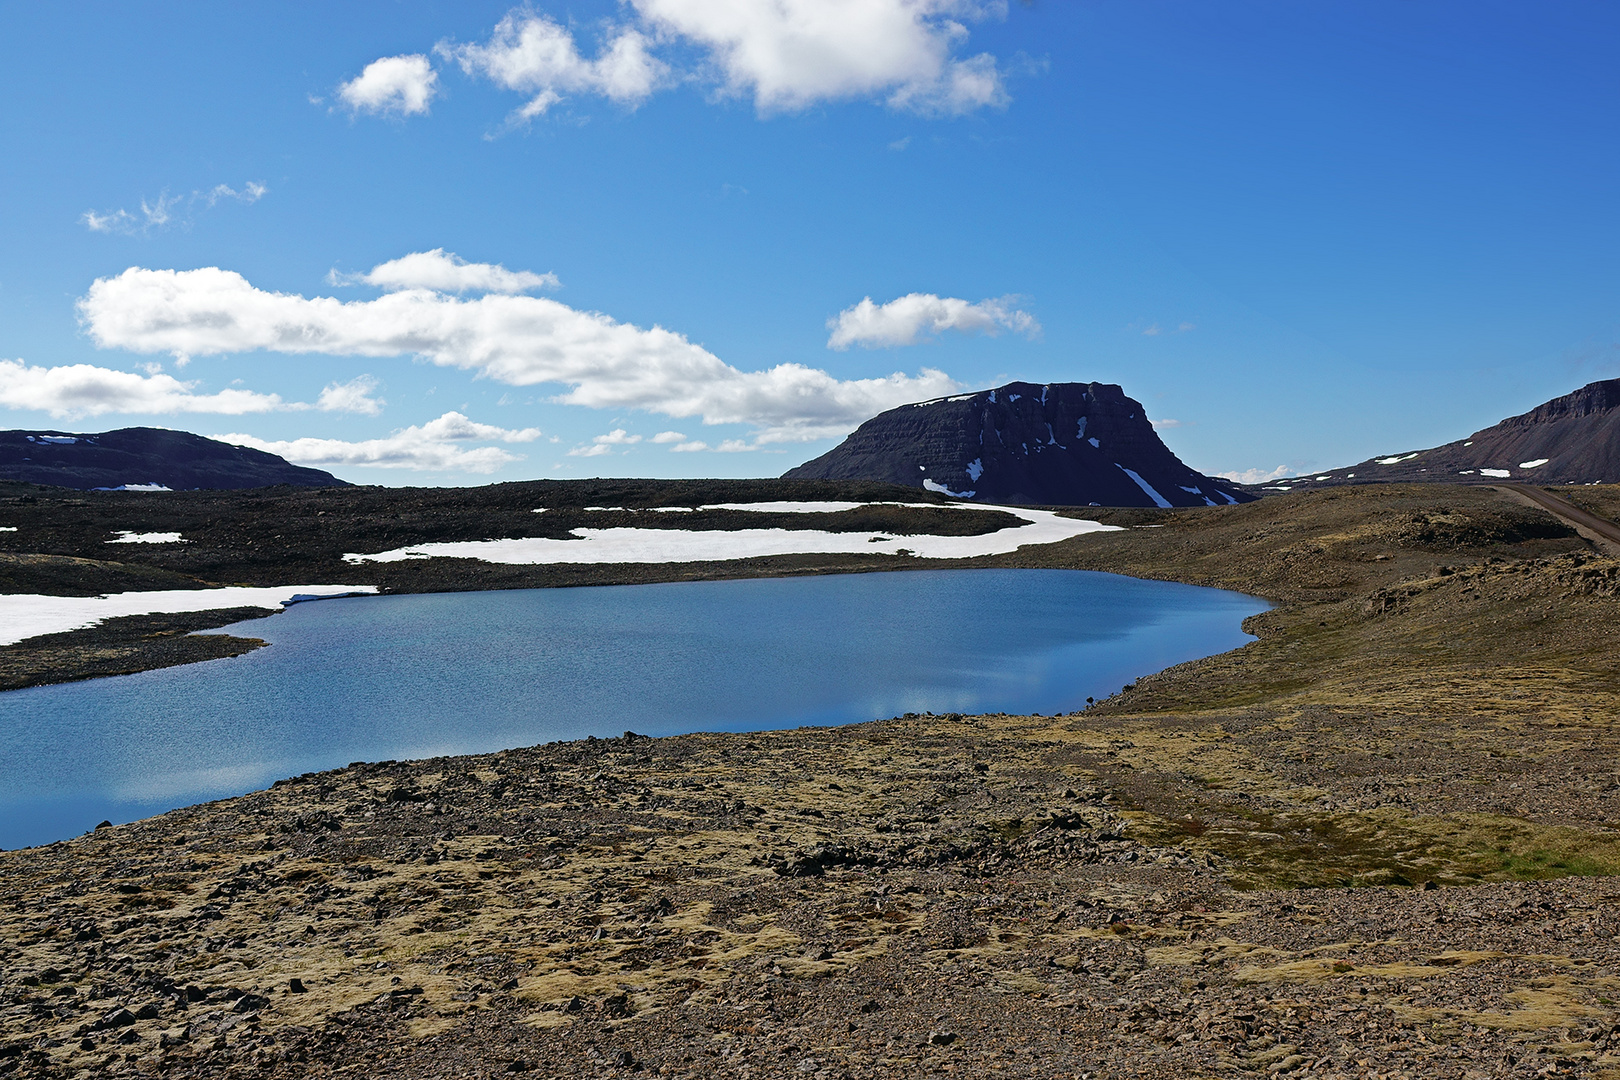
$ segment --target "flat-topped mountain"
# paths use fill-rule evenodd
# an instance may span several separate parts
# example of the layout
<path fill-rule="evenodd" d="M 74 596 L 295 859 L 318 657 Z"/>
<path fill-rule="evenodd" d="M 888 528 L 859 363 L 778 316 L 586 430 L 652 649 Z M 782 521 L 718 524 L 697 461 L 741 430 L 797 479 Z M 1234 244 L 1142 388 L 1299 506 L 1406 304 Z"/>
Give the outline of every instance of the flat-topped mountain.
<path fill-rule="evenodd" d="M 81 489 L 241 489 L 285 484 L 308 487 L 350 486 L 326 471 L 293 465 L 279 456 L 178 431 L 138 427 L 93 434 L 80 434 L 52 431 L 0 431 L 0 479 Z"/>
<path fill-rule="evenodd" d="M 897 407 L 868 420 L 833 450 L 784 474 L 783 479 L 860 479 L 904 484 L 975 501 L 1036 505 L 1177 506 L 1227 505 L 1254 498 L 1232 483 L 1207 476 L 1188 468 L 1160 441 L 1140 403 L 1125 395 L 1119 385 L 1095 383 L 1014 383 L 994 389 Z"/>
<path fill-rule="evenodd" d="M 1498 479 L 1540 484 L 1591 484 L 1620 482 L 1620 378 L 1595 382 L 1456 441 L 1434 448 L 1387 455 L 1349 466 L 1276 482 L 1276 486 L 1293 487 L 1323 484 L 1382 482 L 1463 482 Z"/>

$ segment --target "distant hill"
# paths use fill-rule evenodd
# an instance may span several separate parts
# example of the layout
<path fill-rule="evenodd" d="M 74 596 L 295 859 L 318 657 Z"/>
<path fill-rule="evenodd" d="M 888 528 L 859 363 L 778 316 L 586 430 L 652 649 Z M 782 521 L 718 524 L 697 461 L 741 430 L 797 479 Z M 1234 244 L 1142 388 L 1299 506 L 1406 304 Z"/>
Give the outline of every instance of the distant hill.
<path fill-rule="evenodd" d="M 896 483 L 981 502 L 1047 505 L 1168 506 L 1226 505 L 1254 499 L 1237 485 L 1196 472 L 1181 462 L 1160 440 L 1140 403 L 1126 396 L 1119 385 L 1095 383 L 1014 383 L 995 389 L 903 406 L 869 419 L 833 450 L 784 474 L 783 479 L 856 479 Z"/>
<path fill-rule="evenodd" d="M 1465 482 L 1497 479 L 1546 485 L 1620 483 L 1620 379 L 1598 381 L 1459 440 L 1438 447 L 1386 455 L 1353 465 L 1274 482 L 1265 487 L 1286 489 L 1348 483 L 1387 482 Z"/>
<path fill-rule="evenodd" d="M 221 442 L 185 432 L 135 427 L 95 434 L 81 434 L 52 431 L 0 431 L 0 479 L 82 489 L 240 489 L 284 484 L 308 487 L 350 486 L 345 482 L 322 470 L 296 466 L 273 454 Z"/>

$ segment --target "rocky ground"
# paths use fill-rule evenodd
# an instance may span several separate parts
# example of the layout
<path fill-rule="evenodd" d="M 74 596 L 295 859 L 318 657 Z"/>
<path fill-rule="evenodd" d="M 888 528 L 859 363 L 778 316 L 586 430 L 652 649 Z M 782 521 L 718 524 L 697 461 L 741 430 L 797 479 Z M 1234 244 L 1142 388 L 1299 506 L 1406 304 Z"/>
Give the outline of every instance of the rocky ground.
<path fill-rule="evenodd" d="M 1278 603 L 1249 624 L 1260 640 L 1244 649 L 1149 676 L 1081 713 L 1061 716 L 911 716 L 846 728 L 557 744 L 480 757 L 354 766 L 43 848 L 0 854 L 0 1073 L 16 1076 L 694 1076 L 1369 1077 L 1620 1076 L 1619 833 L 1620 567 L 1548 515 L 1485 489 L 1345 488 L 1210 512 L 1139 513 L 1158 528 L 1089 536 L 1001 562 L 1098 568 L 1245 589 Z"/>

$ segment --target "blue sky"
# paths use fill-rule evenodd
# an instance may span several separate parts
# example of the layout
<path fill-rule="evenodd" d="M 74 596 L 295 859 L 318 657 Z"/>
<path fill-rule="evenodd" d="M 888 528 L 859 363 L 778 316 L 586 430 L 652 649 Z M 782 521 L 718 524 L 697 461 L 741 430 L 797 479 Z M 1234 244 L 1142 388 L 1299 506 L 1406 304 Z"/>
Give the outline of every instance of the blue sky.
<path fill-rule="evenodd" d="M 908 400 L 1011 380 L 1117 382 L 1146 405 L 1172 450 L 1207 473 L 1315 470 L 1456 438 L 1594 379 L 1620 376 L 1619 11 L 1612 4 L 860 1 L 840 13 L 834 0 L 540 2 L 527 7 L 477 2 L 249 6 L 180 4 L 0 5 L 0 426 L 89 431 L 145 423 L 240 437 L 363 483 L 471 483 L 535 477 L 775 475 L 823 451 L 869 413 Z"/>

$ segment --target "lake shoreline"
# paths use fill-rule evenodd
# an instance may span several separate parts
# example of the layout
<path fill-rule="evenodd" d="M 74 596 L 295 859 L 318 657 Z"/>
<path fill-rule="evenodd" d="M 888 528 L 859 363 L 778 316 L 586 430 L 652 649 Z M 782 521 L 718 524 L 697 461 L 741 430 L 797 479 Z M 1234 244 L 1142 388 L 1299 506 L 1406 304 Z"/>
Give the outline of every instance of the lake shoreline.
<path fill-rule="evenodd" d="M 948 1069 L 966 1075 L 1485 1075 L 1540 1070 L 1595 1076 L 1616 1066 L 1610 975 L 1620 964 L 1620 852 L 1613 762 L 1620 751 L 1620 566 L 1547 516 L 1479 489 L 1392 486 L 1280 497 L 1214 514 L 1164 514 L 1164 528 L 1094 536 L 1005 558 L 1232 588 L 1278 604 L 1248 621 L 1257 643 L 1153 675 L 1080 713 L 1057 716 L 914 716 L 832 729 L 571 742 L 469 758 L 353 766 L 50 846 L 0 854 L 0 946 L 8 951 L 0 1034 L 25 1075 L 126 1075 L 161 1067 L 198 1076 L 445 1075 L 676 1075 L 877 1077 Z M 1587 492 L 1613 518 L 1620 495 Z"/>

